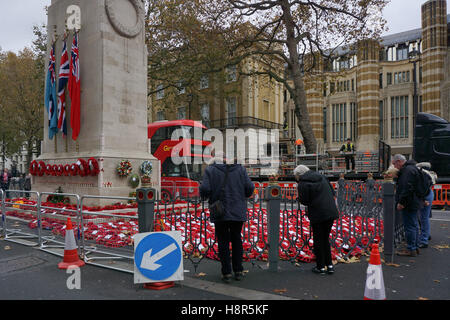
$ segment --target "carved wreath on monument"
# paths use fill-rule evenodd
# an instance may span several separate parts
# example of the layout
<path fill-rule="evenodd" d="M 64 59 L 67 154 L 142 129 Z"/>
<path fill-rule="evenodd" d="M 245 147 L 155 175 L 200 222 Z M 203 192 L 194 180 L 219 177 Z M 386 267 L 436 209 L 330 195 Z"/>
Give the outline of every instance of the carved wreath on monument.
<path fill-rule="evenodd" d="M 111 24 L 117 32 L 121 35 L 129 38 L 133 38 L 137 36 L 141 32 L 144 22 L 144 10 L 142 6 L 142 0 L 105 0 L 105 6 L 107 15 Z M 135 26 L 127 26 L 123 24 L 120 20 L 120 13 L 115 10 L 114 3 L 118 1 L 129 1 L 135 9 L 137 18 Z"/>

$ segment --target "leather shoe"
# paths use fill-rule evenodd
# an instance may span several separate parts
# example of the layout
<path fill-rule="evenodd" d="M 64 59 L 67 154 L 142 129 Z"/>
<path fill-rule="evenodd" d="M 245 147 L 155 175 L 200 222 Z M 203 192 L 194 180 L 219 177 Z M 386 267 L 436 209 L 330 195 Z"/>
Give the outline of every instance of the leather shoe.
<path fill-rule="evenodd" d="M 312 272 L 313 272 L 317 274 L 324 274 L 326 273 L 326 269 L 324 268 L 318 269 L 320 268 L 315 267 L 313 269 L 312 267 Z"/>
<path fill-rule="evenodd" d="M 422 248 L 428 248 L 428 244 L 421 244 L 417 247 Z"/>
<path fill-rule="evenodd" d="M 236 272 L 235 275 L 235 280 L 240 281 L 242 280 L 244 275 L 243 272 Z"/>

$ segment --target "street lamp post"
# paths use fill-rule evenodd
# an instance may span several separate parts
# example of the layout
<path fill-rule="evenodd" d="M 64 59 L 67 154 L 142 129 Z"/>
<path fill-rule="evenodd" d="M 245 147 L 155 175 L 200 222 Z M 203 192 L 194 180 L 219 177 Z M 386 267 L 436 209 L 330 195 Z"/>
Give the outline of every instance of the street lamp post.
<path fill-rule="evenodd" d="M 414 86 L 413 97 L 413 128 L 415 128 L 416 118 L 418 111 L 418 105 L 417 84 L 417 62 L 420 61 L 420 52 L 417 50 L 413 50 L 408 54 L 410 62 L 414 63 L 413 64 L 413 82 Z"/>
<path fill-rule="evenodd" d="M 187 95 L 188 101 L 188 118 L 190 121 L 191 117 L 191 104 L 193 101 L 193 95 L 194 94 L 190 93 Z"/>
<path fill-rule="evenodd" d="M 420 52 L 417 50 L 413 50 L 408 54 L 409 60 L 409 61 L 413 63 L 413 82 L 414 86 L 413 95 L 413 140 L 416 135 L 416 119 L 418 111 L 418 105 L 417 84 L 417 62 L 420 61 Z M 414 140 L 413 143 L 413 154 L 415 157 L 415 145 Z"/>

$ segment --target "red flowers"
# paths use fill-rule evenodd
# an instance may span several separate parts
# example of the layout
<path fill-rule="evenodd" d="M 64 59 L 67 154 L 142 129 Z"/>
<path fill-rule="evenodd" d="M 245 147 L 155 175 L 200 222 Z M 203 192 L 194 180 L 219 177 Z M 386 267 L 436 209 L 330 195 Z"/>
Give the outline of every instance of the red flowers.
<path fill-rule="evenodd" d="M 31 175 L 36 176 L 42 176 L 46 175 L 51 176 L 74 176 L 79 175 L 83 177 L 86 176 L 97 176 L 100 171 L 98 162 L 95 158 L 91 157 L 87 161 L 83 159 L 79 158 L 76 163 L 68 164 L 47 164 L 43 161 L 33 160 L 30 164 L 29 171 Z"/>

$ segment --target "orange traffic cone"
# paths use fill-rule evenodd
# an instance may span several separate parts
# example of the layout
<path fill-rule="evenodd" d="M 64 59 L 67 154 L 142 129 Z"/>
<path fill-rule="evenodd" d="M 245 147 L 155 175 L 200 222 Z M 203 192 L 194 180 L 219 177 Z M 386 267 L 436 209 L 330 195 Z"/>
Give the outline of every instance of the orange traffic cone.
<path fill-rule="evenodd" d="M 67 269 L 73 266 L 80 267 L 86 264 L 85 262 L 79 259 L 74 233 L 70 217 L 67 220 L 65 238 L 65 245 L 64 256 L 63 261 L 58 264 L 58 268 L 63 269 Z"/>
<path fill-rule="evenodd" d="M 372 249 L 368 268 L 367 269 L 367 276 L 365 289 L 364 296 L 364 300 L 386 300 L 385 290 L 382 269 L 380 256 L 378 244 L 372 244 Z"/>
<path fill-rule="evenodd" d="M 146 283 L 145 282 L 143 287 L 146 289 L 157 290 L 161 290 L 173 287 L 175 284 L 175 282 L 173 281 L 167 281 L 165 282 L 160 282 Z"/>

